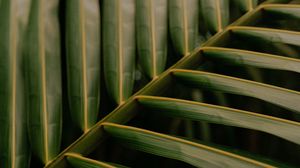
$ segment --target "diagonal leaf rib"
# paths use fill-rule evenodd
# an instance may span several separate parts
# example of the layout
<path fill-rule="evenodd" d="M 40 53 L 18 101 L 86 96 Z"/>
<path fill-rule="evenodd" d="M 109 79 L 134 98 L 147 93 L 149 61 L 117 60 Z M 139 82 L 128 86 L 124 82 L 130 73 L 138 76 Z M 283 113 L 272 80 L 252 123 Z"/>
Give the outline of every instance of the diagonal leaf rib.
<path fill-rule="evenodd" d="M 197 167 L 201 166 L 222 166 L 226 165 L 230 167 L 271 167 L 273 166 L 247 158 L 204 145 L 162 134 L 150 131 L 129 126 L 127 126 L 111 123 L 107 123 L 103 123 L 104 130 L 113 136 L 130 146 L 138 150 L 153 154 L 162 156 L 173 159 L 180 160 Z"/>
<path fill-rule="evenodd" d="M 272 134 L 300 145 L 300 123 L 266 115 L 251 112 L 220 106 L 197 102 L 171 98 L 151 96 L 137 96 L 136 99 L 145 107 L 150 108 L 150 113 L 157 113 L 163 115 L 178 117 L 198 121 L 205 121 L 232 126 L 235 126 L 244 128 L 248 128 Z"/>
<path fill-rule="evenodd" d="M 277 105 L 291 110 L 297 113 L 300 113 L 300 106 L 298 102 L 300 101 L 300 94 L 299 92 L 274 86 L 252 81 L 222 75 L 200 71 L 186 70 L 175 70 L 177 69 L 171 71 L 175 78 L 184 83 L 193 87 L 197 87 L 205 89 L 209 89 L 216 90 L 228 93 L 236 94 L 241 95 L 248 96 L 260 99 Z M 272 92 L 274 94 L 268 94 Z"/>
<path fill-rule="evenodd" d="M 65 156 L 66 156 L 69 163 L 76 168 L 110 168 L 125 167 L 123 166 L 115 166 L 108 163 L 103 162 L 91 159 L 84 157 L 79 154 L 73 153 L 66 153 Z"/>
<path fill-rule="evenodd" d="M 259 68 L 263 68 L 281 70 L 293 71 L 294 72 L 300 73 L 300 60 L 298 59 L 290 58 L 277 55 L 263 53 L 237 49 L 226 48 L 218 47 L 204 47 L 200 49 L 203 51 L 204 57 L 205 57 L 209 59 L 223 61 L 230 64 L 243 66 L 246 65 L 254 66 Z"/>
<path fill-rule="evenodd" d="M 81 52 L 82 60 L 82 70 L 83 94 L 83 103 L 82 101 L 83 107 L 83 114 L 84 112 L 83 119 L 83 128 L 85 133 L 88 129 L 87 116 L 88 118 L 88 110 L 87 103 L 88 105 L 87 98 L 87 79 L 86 74 L 87 76 L 86 67 L 86 40 L 84 20 L 85 20 L 84 11 L 83 1 L 81 0 L 80 1 L 80 5 L 79 9 L 80 15 L 79 16 L 80 24 L 80 29 L 79 33 L 81 34 L 81 42 L 82 54 Z"/>
<path fill-rule="evenodd" d="M 248 26 L 231 26 L 229 28 L 233 34 L 238 35 L 244 37 L 251 37 L 260 39 L 268 41 L 274 43 L 284 43 L 297 46 L 300 46 L 300 32 L 285 30 L 269 28 L 252 27 Z"/>

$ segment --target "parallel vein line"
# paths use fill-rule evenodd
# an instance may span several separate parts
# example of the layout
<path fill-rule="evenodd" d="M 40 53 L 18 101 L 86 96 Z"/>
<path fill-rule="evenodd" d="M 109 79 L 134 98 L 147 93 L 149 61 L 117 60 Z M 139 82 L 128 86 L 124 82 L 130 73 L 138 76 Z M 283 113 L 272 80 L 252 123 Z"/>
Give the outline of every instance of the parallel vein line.
<path fill-rule="evenodd" d="M 84 11 L 84 5 L 82 0 L 80 0 L 80 20 L 81 36 L 81 40 L 82 54 L 81 52 L 82 58 L 82 68 L 83 86 L 83 94 L 84 100 L 83 105 L 84 119 L 84 131 L 85 133 L 88 129 L 88 121 L 87 117 L 88 117 L 87 97 L 87 87 L 86 64 L 86 38 L 85 31 L 84 18 L 85 20 Z"/>
<path fill-rule="evenodd" d="M 16 156 L 16 59 L 17 55 L 16 51 L 17 47 L 16 48 L 17 42 L 16 32 L 15 17 L 15 12 L 12 11 L 12 7 L 10 12 L 11 16 L 14 19 L 10 19 L 11 25 L 12 30 L 10 35 L 12 40 L 12 44 L 10 48 L 10 52 L 12 53 L 12 58 L 11 62 L 12 66 L 12 95 L 11 99 L 12 103 L 11 102 L 12 108 L 11 118 L 12 120 L 12 142 L 11 162 L 12 168 L 16 167 L 15 166 Z M 13 2 L 11 5 L 12 6 L 14 6 Z"/>
<path fill-rule="evenodd" d="M 118 18 L 118 32 L 119 42 L 118 46 L 119 64 L 119 104 L 122 104 L 123 102 L 123 69 L 122 71 L 123 67 L 122 65 L 123 63 L 122 42 L 122 26 L 121 5 L 121 0 L 118 0 L 117 14 Z"/>
<path fill-rule="evenodd" d="M 38 14 L 39 13 L 38 19 L 39 23 L 39 45 L 40 43 L 39 52 L 41 64 L 41 68 L 42 84 L 42 102 L 43 112 L 42 110 L 43 115 L 41 116 L 43 116 L 44 138 L 45 157 L 45 163 L 47 163 L 49 159 L 48 152 L 48 125 L 47 127 L 48 122 L 48 118 L 47 113 L 48 115 L 47 106 L 47 100 L 46 93 L 47 95 L 46 86 L 46 74 L 45 51 L 45 40 L 43 36 L 44 34 L 44 27 L 43 18 L 42 20 L 43 13 L 39 14 L 45 10 L 44 9 L 43 1 L 40 1 L 39 10 Z"/>
<path fill-rule="evenodd" d="M 151 10 L 154 10 L 152 0 L 149 0 L 149 4 L 150 8 L 149 11 L 151 26 L 151 31 L 152 51 L 153 55 L 152 56 L 152 62 L 153 74 L 153 78 L 156 78 L 157 74 L 156 65 L 156 60 L 157 62 L 156 57 L 157 57 L 156 53 L 156 49 L 155 32 L 155 19 L 153 15 L 153 11 Z"/>
<path fill-rule="evenodd" d="M 222 30 L 222 21 L 221 17 L 220 4 L 220 0 L 215 0 L 216 4 L 216 9 L 217 7 L 216 11 L 217 17 L 218 28 L 218 32 L 221 32 Z"/>
<path fill-rule="evenodd" d="M 184 56 L 188 55 L 189 51 L 188 45 L 189 47 L 188 40 L 188 30 L 187 21 L 186 4 L 186 0 L 182 0 L 183 16 L 184 33 Z"/>

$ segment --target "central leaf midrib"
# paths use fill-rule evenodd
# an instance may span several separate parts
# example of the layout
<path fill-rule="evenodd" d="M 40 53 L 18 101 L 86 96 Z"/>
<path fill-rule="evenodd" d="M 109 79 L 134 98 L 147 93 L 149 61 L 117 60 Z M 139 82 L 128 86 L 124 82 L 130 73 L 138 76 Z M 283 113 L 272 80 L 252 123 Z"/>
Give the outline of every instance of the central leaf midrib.
<path fill-rule="evenodd" d="M 79 1 L 80 22 L 79 25 L 80 23 L 81 41 L 81 47 L 82 65 L 82 75 L 83 81 L 82 79 L 83 85 L 83 114 L 83 123 L 84 131 L 85 133 L 88 129 L 88 117 L 87 96 L 87 84 L 86 59 L 86 39 L 85 30 L 85 26 L 84 21 L 85 23 L 84 9 L 84 5 L 82 0 Z"/>

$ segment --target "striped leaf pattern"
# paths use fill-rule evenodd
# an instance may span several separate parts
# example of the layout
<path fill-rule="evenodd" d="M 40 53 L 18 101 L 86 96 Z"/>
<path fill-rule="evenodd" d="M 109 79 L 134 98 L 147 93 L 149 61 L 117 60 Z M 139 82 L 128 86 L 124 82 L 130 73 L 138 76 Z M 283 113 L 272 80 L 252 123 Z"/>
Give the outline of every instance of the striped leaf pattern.
<path fill-rule="evenodd" d="M 166 62 L 167 56 L 167 16 L 168 14 L 167 10 L 168 0 L 136 0 L 137 24 L 137 28 L 136 32 L 137 38 L 137 47 L 140 61 L 143 68 L 147 75 L 151 78 L 156 78 L 164 70 Z"/>
<path fill-rule="evenodd" d="M 272 167 L 272 166 L 246 158 L 223 151 L 206 146 L 170 136 L 153 132 L 146 130 L 133 127 L 127 126 L 111 123 L 103 123 L 104 129 L 113 136 L 121 140 L 129 146 L 136 149 L 157 155 L 178 160 L 185 162 L 196 167 L 221 167 L 225 165 L 229 167 Z"/>
<path fill-rule="evenodd" d="M 241 10 L 245 12 L 253 10 L 225 29 L 228 19 L 229 1 L 213 0 L 199 6 L 211 34 L 217 33 L 211 39 L 182 59 L 131 98 L 115 109 L 112 113 L 97 124 L 48 167 L 63 166 L 64 161 L 78 165 L 99 165 L 103 163 L 83 156 L 88 156 L 91 149 L 96 145 L 95 149 L 102 148 L 99 152 L 111 145 L 121 145 L 124 153 L 120 152 L 120 159 L 126 163 L 123 154 L 127 155 L 132 151 L 140 158 L 146 153 L 147 157 L 153 157 L 161 156 L 159 163 L 165 163 L 164 157 L 169 159 L 165 162 L 184 163 L 197 167 L 289 167 L 291 162 L 296 168 L 299 162 L 296 154 L 300 143 L 299 128 L 300 96 L 299 87 L 295 86 L 296 90 L 286 89 L 286 85 L 280 86 L 266 80 L 279 80 L 283 77 L 287 85 L 291 83 L 296 85 L 299 77 L 299 63 L 297 46 L 299 46 L 299 31 L 278 29 L 281 25 L 265 25 L 261 23 L 266 19 L 283 19 L 287 17 L 297 19 L 297 12 L 290 12 L 291 9 L 298 9 L 299 5 L 265 5 L 273 2 L 287 3 L 288 1 L 272 0 L 254 10 L 250 9 L 260 1 L 238 1 Z M 181 1 L 168 1 L 169 17 L 179 16 L 183 6 Z M 211 139 L 206 142 L 200 141 L 205 137 L 198 134 L 199 127 L 203 132 L 201 122 L 208 123 L 206 129 L 211 130 Z M 283 46 L 296 48 L 293 53 L 282 54 L 279 50 Z M 147 14 L 149 1 L 136 3 Z M 227 144 L 227 138 L 233 138 L 228 146 L 220 146 L 219 139 Z M 247 151 L 238 151 L 240 142 L 249 144 L 242 147 Z M 289 156 L 289 161 L 280 159 L 284 150 L 284 156 Z M 172 32 L 171 18 L 169 18 L 170 34 L 173 41 Z M 149 166 L 141 160 L 133 163 Z M 262 44 L 261 48 L 257 49 L 255 43 Z M 179 36 L 181 27 L 175 27 Z M 279 155 L 275 155 L 274 149 L 279 151 Z M 178 127 L 175 122 L 184 123 Z M 258 153 L 264 157 L 251 155 Z M 274 15 L 276 12 L 276 18 L 267 18 Z M 240 72 L 235 72 L 235 68 L 239 68 Z M 112 154 L 104 151 L 100 154 Z M 148 44 L 151 50 L 151 43 L 149 39 Z M 245 133 L 250 136 L 239 136 Z M 226 23 L 221 19 L 227 18 Z M 272 12 L 270 16 L 265 12 Z M 76 151 L 76 155 L 69 153 Z M 266 157 L 265 150 L 269 152 Z M 201 9 L 206 5 L 207 9 Z M 192 6 L 186 9 L 192 10 Z M 288 150 L 285 145 L 290 146 Z M 199 95 L 203 89 L 203 94 Z M 188 127 L 186 123 L 191 123 Z"/>
<path fill-rule="evenodd" d="M 198 32 L 199 26 L 199 1 L 197 0 L 171 0 L 173 1 L 168 1 L 169 13 L 169 30 L 172 42 L 177 52 L 184 56 L 188 55 L 192 49 L 193 50 L 196 47 L 197 43 Z"/>
<path fill-rule="evenodd" d="M 263 131 L 280 137 L 288 140 L 297 144 L 300 144 L 300 134 L 297 132 L 300 127 L 300 123 L 260 114 L 219 106 L 202 103 L 191 101 L 161 97 L 147 96 L 140 96 L 136 99 L 144 106 L 151 109 L 151 112 L 156 112 L 162 115 L 184 118 L 192 120 L 205 121 L 220 124 L 233 126 L 252 129 L 254 130 Z"/>
<path fill-rule="evenodd" d="M 121 165 L 109 163 L 98 161 L 84 157 L 78 154 L 74 153 L 68 153 L 66 154 L 68 162 L 75 168 L 126 168 L 126 167 Z"/>
<path fill-rule="evenodd" d="M 203 47 L 202 49 L 204 56 L 208 59 L 216 61 L 221 61 L 228 64 L 235 65 L 244 66 L 246 65 L 261 68 L 271 69 L 282 70 L 290 71 L 300 73 L 300 60 L 292 58 L 284 57 L 277 55 L 263 53 L 259 52 L 255 52 L 246 50 L 232 49 L 217 47 Z"/>
<path fill-rule="evenodd" d="M 300 105 L 299 70 L 299 16 L 300 6 L 295 4 L 298 0 L 159 0 L 51 0 L 0 0 L 0 167 L 127 167 L 183 167 L 187 166 L 200 167 L 286 167 L 299 165 L 300 126 L 299 119 Z M 114 111 L 97 123 L 97 119 L 116 107 Z M 133 92 L 141 88 L 150 78 L 151 82 L 132 96 Z M 108 89 L 101 92 L 102 99 L 100 108 L 100 87 Z M 175 64 L 171 65 L 178 59 L 178 55 L 185 56 Z M 231 22 L 246 13 L 239 21 Z M 81 137 L 64 150 L 74 139 Z"/>
<path fill-rule="evenodd" d="M 29 0 L 20 1 L 18 0 L 1 0 L 0 3 L 0 56 L 0 120 L 0 167 L 11 168 L 17 168 L 28 167 L 30 156 L 27 133 L 27 117 L 25 105 L 25 94 L 23 72 L 23 57 L 22 50 L 24 42 L 25 31 L 28 21 L 30 2 Z M 19 10 L 19 5 L 23 5 L 24 10 Z"/>
<path fill-rule="evenodd" d="M 292 110 L 298 114 L 300 111 L 300 105 L 297 104 L 298 101 L 300 101 L 300 92 L 295 91 L 282 88 L 257 82 L 236 78 L 217 74 L 199 71 L 185 70 L 173 70 L 172 72 L 176 78 L 184 83 L 189 85 L 193 87 L 197 87 L 205 89 L 209 89 L 221 91 L 228 93 L 237 94 L 257 98 L 286 108 Z M 263 94 L 266 92 L 275 93 L 273 94 Z"/>
<path fill-rule="evenodd" d="M 204 20 L 205 23 L 211 33 L 214 34 L 223 30 L 229 23 L 229 0 L 201 0 L 201 9 Z"/>
<path fill-rule="evenodd" d="M 276 29 L 266 28 L 250 27 L 246 26 L 237 26 L 231 28 L 232 33 L 238 36 L 243 38 L 256 39 L 266 41 L 273 43 L 281 43 L 293 45 L 298 46 L 300 45 L 300 32 L 291 31 L 285 30 Z"/>
<path fill-rule="evenodd" d="M 239 8 L 242 12 L 245 12 L 250 11 L 254 9 L 258 3 L 258 0 L 234 0 L 234 4 L 235 2 Z"/>
<path fill-rule="evenodd" d="M 80 129 L 84 132 L 88 131 L 91 126 L 96 123 L 99 109 L 100 99 L 100 8 L 99 1 L 95 0 L 67 0 L 66 19 L 66 40 L 67 62 L 68 89 L 68 93 L 71 116 Z"/>
<path fill-rule="evenodd" d="M 61 60 L 60 37 L 58 17 L 58 9 L 59 1 L 57 0 L 50 1 L 42 0 L 32 0 L 30 14 L 28 32 L 28 37 L 29 43 L 27 47 L 26 58 L 26 69 L 28 76 L 28 81 L 29 123 L 29 132 L 32 149 L 42 162 L 46 163 L 53 159 L 60 151 L 60 147 L 62 124 L 62 92 L 60 58 Z"/>
<path fill-rule="evenodd" d="M 132 95 L 134 81 L 135 63 L 135 44 L 135 0 L 103 0 L 103 33 L 103 45 L 104 75 L 108 92 L 111 97 L 117 104 L 121 104 Z"/>

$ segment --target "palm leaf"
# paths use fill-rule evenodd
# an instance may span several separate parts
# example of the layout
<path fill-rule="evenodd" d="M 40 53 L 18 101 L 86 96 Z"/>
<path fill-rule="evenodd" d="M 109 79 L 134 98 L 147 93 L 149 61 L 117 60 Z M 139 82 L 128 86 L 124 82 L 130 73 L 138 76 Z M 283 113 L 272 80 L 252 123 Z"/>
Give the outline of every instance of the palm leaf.
<path fill-rule="evenodd" d="M 25 101 L 23 71 L 23 59 L 22 48 L 25 41 L 24 39 L 25 31 L 28 21 L 30 2 L 29 0 L 18 1 L 16 0 L 1 0 L 0 9 L 0 38 L 1 36 L 0 45 L 0 134 L 1 132 L 0 141 L 0 167 L 11 168 L 15 168 L 28 167 L 29 163 L 30 155 L 29 147 L 27 139 L 27 117 L 25 105 Z M 22 3 L 24 10 L 19 8 Z"/>
<path fill-rule="evenodd" d="M 253 39 L 258 39 L 274 43 L 283 43 L 298 46 L 300 46 L 300 33 L 298 32 L 285 30 L 266 28 L 249 27 L 245 26 L 233 26 L 235 27 L 231 27 L 231 29 L 232 33 L 238 36 L 240 36 L 244 38 Z"/>
<path fill-rule="evenodd" d="M 222 61 L 222 63 L 227 63 L 235 65 L 243 66 L 248 65 L 260 68 L 274 69 L 279 70 L 285 70 L 300 73 L 300 60 L 298 59 L 290 58 L 276 55 L 257 52 L 248 51 L 246 50 L 232 49 L 217 47 L 203 47 L 202 50 L 206 58 L 218 61 Z"/>
<path fill-rule="evenodd" d="M 178 99 L 150 96 L 138 96 L 137 100 L 144 106 L 151 109 L 151 113 L 157 112 L 161 115 L 184 118 L 197 121 L 205 121 L 209 122 L 214 123 L 251 129 L 261 131 L 275 135 L 287 140 L 295 143 L 300 145 L 300 123 L 282 119 L 265 115 L 234 109 L 221 106 L 214 105 L 203 103 Z M 297 131 L 299 128 L 299 132 Z"/>
<path fill-rule="evenodd" d="M 237 5 L 242 12 L 245 12 L 253 10 L 258 3 L 258 0 L 235 0 L 233 1 L 236 5 L 237 3 Z"/>
<path fill-rule="evenodd" d="M 212 34 L 214 34 L 223 30 L 223 28 L 229 24 L 229 1 L 227 0 L 201 0 L 201 9 L 204 20 L 209 30 Z"/>
<path fill-rule="evenodd" d="M 103 46 L 104 72 L 107 90 L 114 101 L 118 104 L 122 104 L 132 93 L 134 81 L 135 59 L 135 4 L 135 0 L 104 0 L 103 3 Z"/>
<path fill-rule="evenodd" d="M 96 0 L 68 0 L 66 6 L 67 6 L 66 13 L 66 37 L 67 59 L 68 85 L 68 94 L 71 114 L 77 125 L 85 132 L 94 124 L 96 123 L 99 109 L 100 93 L 100 11 L 99 2 Z"/>
<path fill-rule="evenodd" d="M 68 161 L 73 167 L 78 168 L 126 168 L 126 167 L 121 165 L 108 163 L 107 162 L 103 162 L 87 158 L 75 153 L 67 153 L 64 155 L 68 157 L 67 158 Z"/>
<path fill-rule="evenodd" d="M 197 0 L 173 0 L 171 1 L 167 1 L 170 3 L 168 4 L 169 10 L 169 28 L 171 39 L 176 50 L 182 55 L 188 55 L 190 51 L 191 51 L 195 48 L 197 44 L 196 45 L 198 35 L 199 15 L 199 1 Z"/>
<path fill-rule="evenodd" d="M 28 36 L 29 44 L 26 48 L 27 50 L 26 67 L 28 75 L 28 80 L 29 102 L 29 130 L 30 140 L 33 152 L 45 163 L 46 163 L 52 159 L 59 153 L 60 149 L 62 122 L 62 93 L 60 60 L 61 58 L 59 25 L 58 18 L 58 9 L 59 1 L 57 0 L 50 1 L 42 0 L 32 0 L 28 30 Z"/>
<path fill-rule="evenodd" d="M 274 86 L 247 80 L 232 77 L 211 73 L 199 71 L 185 70 L 171 70 L 176 79 L 188 85 L 205 89 L 209 89 L 234 94 L 242 95 L 257 98 L 291 110 L 297 113 L 300 113 L 300 106 L 298 102 L 300 101 L 300 94 L 299 92 Z"/>
<path fill-rule="evenodd" d="M 137 47 L 141 64 L 146 73 L 150 78 L 154 78 L 163 71 L 166 63 L 167 51 L 167 0 L 136 0 L 137 10 L 137 32 L 136 30 L 137 38 Z"/>
<path fill-rule="evenodd" d="M 268 14 L 272 14 L 272 16 L 275 16 L 279 18 L 288 19 L 299 19 L 300 17 L 300 12 L 299 5 L 270 5 L 265 7 L 264 6 L 264 11 Z"/>
<path fill-rule="evenodd" d="M 268 166 L 271 167 L 273 166 L 259 162 L 237 155 L 217 149 L 200 144 L 166 135 L 146 130 L 133 127 L 127 126 L 111 123 L 103 123 L 104 129 L 106 131 L 111 135 L 132 148 L 149 153 L 165 157 L 182 161 L 192 165 L 196 167 L 211 167 L 222 167 L 225 165 L 228 167 L 264 167 Z"/>

